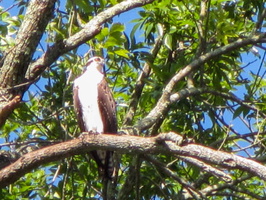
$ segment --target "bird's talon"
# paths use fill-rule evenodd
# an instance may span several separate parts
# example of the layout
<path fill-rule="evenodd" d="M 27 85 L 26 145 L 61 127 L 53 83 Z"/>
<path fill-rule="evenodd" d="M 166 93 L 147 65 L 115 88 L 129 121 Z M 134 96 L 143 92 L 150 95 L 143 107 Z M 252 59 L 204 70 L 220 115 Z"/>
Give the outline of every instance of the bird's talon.
<path fill-rule="evenodd" d="M 126 132 L 122 131 L 118 131 L 117 134 L 118 135 L 122 136 L 123 135 L 128 135 Z"/>

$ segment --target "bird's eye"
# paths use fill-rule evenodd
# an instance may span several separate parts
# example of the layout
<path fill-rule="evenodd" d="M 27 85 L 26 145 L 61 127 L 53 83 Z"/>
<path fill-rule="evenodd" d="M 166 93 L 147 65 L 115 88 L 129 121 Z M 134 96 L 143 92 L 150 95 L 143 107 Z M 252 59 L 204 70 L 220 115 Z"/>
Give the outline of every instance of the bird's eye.
<path fill-rule="evenodd" d="M 96 60 L 94 61 L 100 62 L 102 60 L 98 57 L 94 59 Z"/>

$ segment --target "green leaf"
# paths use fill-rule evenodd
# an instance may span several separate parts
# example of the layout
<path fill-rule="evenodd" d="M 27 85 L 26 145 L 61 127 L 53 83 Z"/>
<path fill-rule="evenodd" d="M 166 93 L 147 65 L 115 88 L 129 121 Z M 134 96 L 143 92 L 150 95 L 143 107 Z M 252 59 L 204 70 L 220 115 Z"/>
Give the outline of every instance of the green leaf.
<path fill-rule="evenodd" d="M 123 32 L 124 30 L 124 25 L 120 23 L 115 23 L 111 26 L 110 31 L 110 35 L 111 35 L 115 32 Z"/>
<path fill-rule="evenodd" d="M 244 110 L 242 106 L 240 106 L 234 111 L 233 115 L 233 119 L 234 119 L 240 116 L 241 114 L 241 112 L 242 114 Z"/>
<path fill-rule="evenodd" d="M 129 59 L 128 53 L 130 52 L 125 49 L 118 49 L 120 50 L 115 50 L 114 53 L 118 55 Z"/>
<path fill-rule="evenodd" d="M 164 38 L 164 43 L 166 47 L 170 50 L 172 50 L 172 35 L 168 34 L 166 34 Z"/>

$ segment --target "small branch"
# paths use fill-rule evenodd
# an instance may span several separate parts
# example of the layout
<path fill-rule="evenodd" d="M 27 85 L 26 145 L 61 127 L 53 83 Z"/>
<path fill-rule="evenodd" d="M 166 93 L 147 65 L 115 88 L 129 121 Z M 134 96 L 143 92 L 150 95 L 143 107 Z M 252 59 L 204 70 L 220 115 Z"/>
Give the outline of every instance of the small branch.
<path fill-rule="evenodd" d="M 226 182 L 232 182 L 232 178 L 224 172 L 218 169 L 219 168 L 212 167 L 212 166 L 205 163 L 197 159 L 189 157 L 181 156 L 177 156 L 180 158 L 185 161 L 198 167 L 203 171 L 210 173 L 220 179 L 221 179 Z"/>
<path fill-rule="evenodd" d="M 187 180 L 184 180 L 177 175 L 176 172 L 174 172 L 171 170 L 165 165 L 152 157 L 148 155 L 143 155 L 143 158 L 149 162 L 153 163 L 156 168 L 161 172 L 172 178 L 182 185 L 187 191 L 190 195 L 196 199 L 202 198 L 203 197 L 201 193 L 197 192 L 197 191 L 194 187 L 189 184 Z"/>
<path fill-rule="evenodd" d="M 124 125 L 126 126 L 131 125 L 135 112 L 137 108 L 138 103 L 143 89 L 145 85 L 145 79 L 149 77 L 151 71 L 151 67 L 152 63 L 150 63 L 146 62 L 142 71 L 138 78 L 134 89 L 131 95 L 131 101 L 129 105 L 129 108 L 125 116 L 123 124 Z M 155 58 L 159 51 L 162 43 L 162 38 L 160 37 L 158 37 L 151 52 L 152 56 Z"/>
<path fill-rule="evenodd" d="M 209 90 L 209 93 L 211 93 L 215 95 L 221 96 L 225 98 L 233 101 L 238 103 L 238 104 L 243 106 L 260 114 L 261 116 L 261 117 L 265 118 L 266 116 L 264 113 L 255 107 L 251 105 L 249 105 L 253 102 L 248 103 L 250 102 L 243 102 L 245 101 L 238 98 L 238 97 L 231 93 L 224 93 L 213 90 Z"/>
<path fill-rule="evenodd" d="M 1 15 L 6 12 L 7 12 L 13 8 L 20 4 L 20 2 L 13 4 L 9 7 L 1 12 L 0 11 L 0 15 Z M 1 4 L 1 0 L 0 2 Z"/>
<path fill-rule="evenodd" d="M 208 93 L 218 96 L 220 96 L 224 98 L 235 102 L 243 106 L 260 114 L 261 117 L 266 118 L 266 115 L 261 111 L 255 107 L 250 104 L 253 102 L 246 102 L 243 100 L 239 98 L 232 93 L 225 93 L 214 90 L 211 88 L 197 88 L 193 87 L 195 88 L 187 88 L 180 90 L 180 91 L 170 95 L 170 103 L 172 103 L 180 100 L 190 96 L 193 96 L 201 94 Z"/>
<path fill-rule="evenodd" d="M 215 195 L 217 191 L 221 191 L 225 189 L 230 189 L 232 185 L 233 186 L 237 186 L 237 185 L 242 183 L 243 185 L 245 181 L 249 180 L 254 176 L 250 175 L 245 175 L 247 176 L 244 176 L 240 178 L 238 178 L 229 183 L 222 183 L 221 185 L 221 183 L 213 185 L 208 185 L 210 186 L 206 187 L 200 191 L 205 195 L 208 196 L 214 193 L 215 191 Z"/>
<path fill-rule="evenodd" d="M 199 45 L 195 54 L 195 58 L 199 57 L 201 55 L 206 52 L 206 40 L 207 36 L 206 32 L 208 25 L 209 6 L 207 5 L 210 5 L 209 0 L 202 0 L 200 4 L 200 8 L 199 19 L 194 19 L 196 18 L 192 17 L 197 29 L 199 41 Z M 189 73 L 187 77 L 187 88 L 194 87 L 193 72 L 191 73 Z M 186 6 L 187 8 L 190 12 L 193 17 L 194 15 L 195 14 L 191 11 L 190 11 L 188 7 Z"/>
<path fill-rule="evenodd" d="M 242 139 L 247 140 L 247 138 L 253 138 L 253 139 L 259 135 L 262 136 L 266 135 L 266 132 L 253 132 L 251 133 L 240 134 L 235 136 L 230 136 L 225 140 L 230 141 L 232 141 Z M 222 143 L 223 139 L 219 139 L 221 140 L 218 140 L 210 144 L 210 146 L 214 146 L 213 147 Z M 248 142 L 250 142 L 249 140 Z"/>
<path fill-rule="evenodd" d="M 173 103 L 190 96 L 193 96 L 205 93 L 207 93 L 207 88 L 198 88 L 193 87 L 189 88 L 186 88 L 179 91 L 173 94 L 171 94 L 170 98 L 170 102 Z"/>
<path fill-rule="evenodd" d="M 264 20 L 266 16 L 266 8 L 264 8 L 260 16 L 258 16 L 258 20 L 255 27 L 253 31 L 255 34 L 257 31 L 261 31 L 261 30 L 263 23 Z"/>

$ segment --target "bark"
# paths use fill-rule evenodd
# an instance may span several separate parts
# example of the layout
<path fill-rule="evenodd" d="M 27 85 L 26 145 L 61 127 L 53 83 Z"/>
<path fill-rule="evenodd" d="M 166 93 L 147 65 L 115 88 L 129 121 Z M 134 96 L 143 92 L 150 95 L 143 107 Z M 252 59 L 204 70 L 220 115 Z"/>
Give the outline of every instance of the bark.
<path fill-rule="evenodd" d="M 55 161 L 75 155 L 85 153 L 96 149 L 99 150 L 103 150 L 116 151 L 120 153 L 137 154 L 157 154 L 176 155 L 188 157 L 195 159 L 199 160 L 201 165 L 205 163 L 208 168 L 211 164 L 217 166 L 224 167 L 225 169 L 222 175 L 221 180 L 224 179 L 225 173 L 229 173 L 226 169 L 240 169 L 259 177 L 264 180 L 266 180 L 266 167 L 255 161 L 246 158 L 222 151 L 214 150 L 210 148 L 195 144 L 182 144 L 182 137 L 175 133 L 171 132 L 169 133 L 163 133 L 155 137 L 120 136 L 104 134 L 98 135 L 92 135 L 84 134 L 79 138 L 46 147 L 26 154 L 10 165 L 0 171 L 0 187 L 3 187 L 14 182 L 20 178 L 20 177 L 41 165 L 54 161 Z M 216 173 L 214 174 L 216 177 L 220 175 Z"/>
<path fill-rule="evenodd" d="M 4 124 L 6 119 L 9 115 L 16 107 L 19 103 L 22 96 L 26 88 L 26 85 L 20 83 L 28 82 L 25 79 L 25 74 L 30 63 L 33 55 L 39 42 L 46 27 L 49 21 L 52 17 L 54 8 L 55 0 L 34 0 L 36 1 L 31 1 L 26 13 L 24 20 L 19 30 L 15 41 L 15 45 L 6 51 L 3 60 L 1 67 L 0 80 L 0 127 Z"/>
<path fill-rule="evenodd" d="M 31 64 L 28 70 L 27 77 L 29 79 L 33 79 L 37 76 L 36 73 L 36 66 L 38 69 L 37 71 L 44 71 L 45 67 L 50 65 L 58 59 L 63 54 L 76 48 L 80 45 L 95 37 L 101 30 L 104 23 L 115 16 L 132 9 L 138 7 L 143 6 L 147 4 L 151 3 L 155 0 L 136 0 L 134 1 L 124 1 L 110 8 L 103 11 L 96 16 L 86 24 L 85 24 L 83 29 L 78 32 L 70 37 L 56 43 L 48 48 L 48 50 L 37 60 Z"/>

